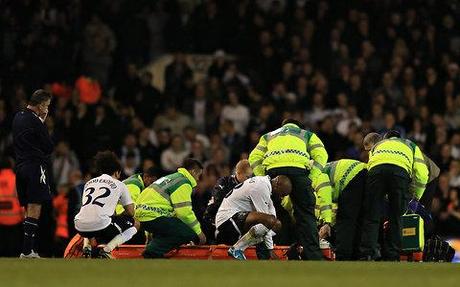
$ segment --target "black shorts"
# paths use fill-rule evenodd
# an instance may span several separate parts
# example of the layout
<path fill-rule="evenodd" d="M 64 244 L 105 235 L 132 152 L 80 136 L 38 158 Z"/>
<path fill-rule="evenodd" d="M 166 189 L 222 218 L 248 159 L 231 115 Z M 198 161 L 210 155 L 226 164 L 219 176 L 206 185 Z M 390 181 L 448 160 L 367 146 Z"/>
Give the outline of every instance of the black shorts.
<path fill-rule="evenodd" d="M 112 240 L 116 236 L 120 234 L 124 231 L 134 226 L 134 218 L 127 216 L 113 216 L 110 224 L 105 228 L 101 230 L 88 232 L 84 232 L 78 231 L 81 236 L 87 238 L 96 238 L 97 244 L 105 244 Z"/>
<path fill-rule="evenodd" d="M 216 239 L 219 244 L 224 244 L 231 245 L 235 244 L 242 235 L 244 231 L 244 227 L 246 219 L 250 212 L 238 212 L 229 219 L 220 225 L 217 229 L 218 233 Z"/>
<path fill-rule="evenodd" d="M 46 165 L 41 164 L 37 163 L 32 163 L 28 164 L 23 164 L 16 167 L 16 185 L 18 197 L 20 204 L 25 207 L 30 203 L 41 204 L 52 199 L 51 195 L 50 184 L 50 179 Z"/>

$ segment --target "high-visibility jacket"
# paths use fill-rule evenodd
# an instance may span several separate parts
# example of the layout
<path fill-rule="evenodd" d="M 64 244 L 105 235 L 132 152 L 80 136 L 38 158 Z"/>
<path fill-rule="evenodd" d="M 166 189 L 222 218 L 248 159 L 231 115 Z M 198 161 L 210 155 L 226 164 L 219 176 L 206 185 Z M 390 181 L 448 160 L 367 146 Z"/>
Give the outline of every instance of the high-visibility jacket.
<path fill-rule="evenodd" d="M 249 162 L 254 171 L 254 174 L 258 176 L 265 175 L 266 171 L 274 168 L 285 167 L 311 168 L 310 173 L 319 174 L 327 161 L 328 155 L 321 140 L 314 133 L 300 128 L 296 124 L 289 123 L 276 130 L 263 135 L 260 139 L 258 144 L 254 149 L 249 156 Z M 313 166 L 311 167 L 310 159 L 313 159 Z"/>
<path fill-rule="evenodd" d="M 1 169 L 0 172 L 0 225 L 10 226 L 19 224 L 23 221 L 24 215 L 24 211 L 19 202 L 17 195 L 15 184 L 16 179 L 15 174 L 12 169 Z"/>
<path fill-rule="evenodd" d="M 428 168 L 425 162 L 423 154 L 417 145 L 410 140 L 393 137 L 393 138 L 383 140 L 374 145 L 369 154 L 368 169 L 370 171 L 377 166 L 384 164 L 390 164 L 398 166 L 404 169 L 411 177 L 414 183 L 412 191 L 416 199 L 420 199 L 422 196 L 429 178 L 429 173 Z"/>
<path fill-rule="evenodd" d="M 137 200 L 139 196 L 144 189 L 145 188 L 143 180 L 141 174 L 134 174 L 123 181 L 123 182 L 126 186 L 127 187 L 132 199 L 135 204 L 137 204 Z M 118 204 L 116 208 L 116 214 L 118 215 L 123 213 L 124 211 L 124 207 L 120 204 Z"/>
<path fill-rule="evenodd" d="M 318 196 L 318 203 L 320 211 L 320 216 L 323 221 L 331 224 L 333 215 L 332 209 L 334 203 L 338 203 L 338 199 L 341 193 L 353 179 L 357 175 L 364 169 L 366 169 L 366 164 L 357 160 L 345 159 L 335 161 L 333 162 L 327 163 L 325 167 L 322 175 L 318 177 L 315 190 Z"/>
<path fill-rule="evenodd" d="M 192 209 L 192 204 L 191 200 L 192 190 L 197 184 L 196 180 L 193 177 L 185 168 L 179 168 L 177 172 L 166 176 L 159 179 L 142 191 L 137 201 L 138 204 L 136 209 L 135 216 L 140 222 L 150 221 L 162 216 L 167 217 L 176 217 L 180 219 L 198 234 L 201 234 L 201 227 Z"/>
<path fill-rule="evenodd" d="M 429 157 L 424 154 L 423 153 L 423 157 L 426 165 L 428 167 L 429 175 L 428 183 L 432 181 L 438 177 L 440 173 L 440 169 Z"/>
<path fill-rule="evenodd" d="M 332 187 L 328 175 L 324 173 L 322 173 L 312 179 L 312 186 L 315 192 L 316 196 L 317 209 L 319 209 L 319 218 L 323 220 L 326 223 L 332 223 Z"/>
<path fill-rule="evenodd" d="M 332 190 L 329 180 L 328 176 L 323 173 L 318 174 L 320 175 L 313 176 L 309 173 L 309 179 L 311 180 L 316 200 L 315 211 L 315 217 L 329 223 L 331 222 L 333 214 L 332 213 L 332 204 L 330 198 L 331 198 Z M 294 219 L 292 202 L 290 196 L 285 196 L 282 200 L 281 205 L 284 209 L 288 211 L 292 219 Z"/>
<path fill-rule="evenodd" d="M 335 224 L 337 209 L 338 208 L 337 203 L 332 203 L 331 217 L 330 220 L 325 220 L 321 215 L 320 199 L 319 198 L 315 192 L 316 203 L 315 208 L 315 216 L 318 222 L 318 223 L 322 223 L 326 222 L 331 224 L 331 225 Z M 292 220 L 295 222 L 294 212 L 293 207 L 292 201 L 289 195 L 282 198 L 281 205 L 289 214 Z"/>
<path fill-rule="evenodd" d="M 67 219 L 68 209 L 68 200 L 65 194 L 60 194 L 53 198 L 53 207 L 56 214 L 56 226 L 55 235 L 58 237 L 64 238 L 68 238 L 69 236 Z"/>

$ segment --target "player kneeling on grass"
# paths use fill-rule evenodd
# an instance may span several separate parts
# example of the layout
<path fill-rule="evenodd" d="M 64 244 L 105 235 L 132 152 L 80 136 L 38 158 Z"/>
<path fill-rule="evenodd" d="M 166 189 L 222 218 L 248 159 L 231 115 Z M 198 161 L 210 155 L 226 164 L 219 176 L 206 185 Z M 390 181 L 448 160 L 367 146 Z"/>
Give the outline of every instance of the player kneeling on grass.
<path fill-rule="evenodd" d="M 183 168 L 179 168 L 177 172 L 161 178 L 156 181 L 142 192 L 137 200 L 136 217 L 141 223 L 142 230 L 149 232 L 153 234 L 153 238 L 146 247 L 143 256 L 146 258 L 162 258 L 165 254 L 181 245 L 192 241 L 196 243 L 202 244 L 206 243 L 206 238 L 196 217 L 192 209 L 192 204 L 191 199 L 192 189 L 197 185 L 197 181 L 201 176 L 203 169 L 202 164 L 198 161 L 194 159 L 186 159 L 183 164 Z"/>
<path fill-rule="evenodd" d="M 136 234 L 140 224 L 133 218 L 134 214 L 134 204 L 127 188 L 119 179 L 122 170 L 121 165 L 116 155 L 112 152 L 108 151 L 98 153 L 95 157 L 95 166 L 96 172 L 99 176 L 90 180 L 85 184 L 82 199 L 82 205 L 80 211 L 75 217 L 75 227 L 78 232 L 84 239 L 83 251 L 85 257 L 91 256 L 91 247 L 90 242 L 93 238 L 99 243 L 106 243 L 106 246 L 100 249 L 98 256 L 101 258 L 111 258 L 111 251 L 118 246 L 129 240 Z M 119 216 L 113 216 L 118 202 L 122 204 L 125 210 L 123 214 Z"/>
<path fill-rule="evenodd" d="M 265 243 L 262 249 L 257 251 L 270 251 L 268 257 L 262 252 L 258 252 L 258 259 L 277 258 L 273 251 L 273 241 L 272 236 L 281 229 L 281 223 L 276 217 L 275 207 L 271 198 L 272 194 L 275 196 L 283 197 L 291 193 L 292 185 L 288 177 L 281 175 L 272 179 L 268 176 L 258 176 L 248 179 L 242 183 L 238 184 L 233 190 L 229 192 L 223 201 L 216 215 L 217 241 L 220 243 L 234 245 L 228 250 L 228 254 L 236 259 L 245 260 L 244 250 L 250 246 Z"/>

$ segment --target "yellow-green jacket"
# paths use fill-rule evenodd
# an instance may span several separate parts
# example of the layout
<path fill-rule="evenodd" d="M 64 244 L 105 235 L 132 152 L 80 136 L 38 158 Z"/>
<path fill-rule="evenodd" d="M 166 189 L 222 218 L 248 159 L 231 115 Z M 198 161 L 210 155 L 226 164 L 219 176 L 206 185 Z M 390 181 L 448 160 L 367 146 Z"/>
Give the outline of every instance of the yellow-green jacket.
<path fill-rule="evenodd" d="M 150 221 L 162 216 L 169 217 L 176 217 L 180 219 L 198 234 L 201 234 L 201 227 L 192 209 L 192 204 L 191 199 L 192 189 L 198 184 L 192 176 L 185 168 L 179 168 L 177 172 L 166 176 L 159 179 L 149 186 L 140 194 L 136 211 L 135 216 L 140 222 Z"/>
<path fill-rule="evenodd" d="M 134 174 L 123 181 L 123 182 L 126 186 L 127 187 L 132 199 L 135 204 L 137 204 L 137 200 L 142 191 L 145 188 L 143 180 L 141 174 Z M 116 208 L 116 214 L 119 215 L 123 213 L 124 209 L 122 205 L 118 204 Z"/>
<path fill-rule="evenodd" d="M 345 159 L 327 163 L 325 167 L 322 175 L 318 177 L 315 190 L 317 194 L 318 198 L 317 202 L 320 208 L 321 218 L 325 223 L 332 223 L 332 213 L 333 203 L 337 203 L 341 193 L 353 179 L 357 175 L 364 169 L 366 169 L 366 164 L 357 160 Z"/>
<path fill-rule="evenodd" d="M 319 173 L 319 174 L 315 176 L 309 175 L 309 179 L 311 180 L 316 200 L 315 213 L 316 218 L 321 219 L 327 223 L 331 223 L 333 215 L 332 208 L 331 196 L 332 192 L 332 188 L 327 175 L 323 173 Z M 288 211 L 292 219 L 294 219 L 292 202 L 289 195 L 282 198 L 281 206 Z"/>
<path fill-rule="evenodd" d="M 315 216 L 319 222 L 320 223 L 326 222 L 331 224 L 332 226 L 335 222 L 337 209 L 337 204 L 333 202 L 332 205 L 331 215 L 330 220 L 325 221 L 321 215 L 319 198 L 315 192 L 316 203 L 315 208 Z M 295 222 L 294 212 L 292 202 L 290 198 L 290 196 L 284 196 L 282 200 L 281 205 L 289 214 L 292 220 Z M 323 214 L 323 216 L 328 216 L 325 214 Z"/>
<path fill-rule="evenodd" d="M 418 146 L 411 141 L 406 139 L 394 138 L 386 139 L 379 142 L 373 147 L 369 154 L 368 170 L 370 171 L 377 166 L 384 164 L 390 164 L 398 166 L 406 170 L 411 177 L 414 183 L 412 192 L 417 199 L 421 198 L 423 194 L 429 178 L 429 172 L 422 153 Z"/>
<path fill-rule="evenodd" d="M 321 140 L 314 133 L 300 128 L 296 124 L 289 123 L 276 130 L 266 134 L 261 137 L 258 144 L 254 149 L 249 156 L 249 161 L 254 171 L 254 175 L 265 175 L 266 171 L 274 168 L 287 167 L 310 168 L 310 160 L 313 159 L 313 165 L 310 172 L 314 176 L 320 173 L 327 161 L 328 155 Z"/>

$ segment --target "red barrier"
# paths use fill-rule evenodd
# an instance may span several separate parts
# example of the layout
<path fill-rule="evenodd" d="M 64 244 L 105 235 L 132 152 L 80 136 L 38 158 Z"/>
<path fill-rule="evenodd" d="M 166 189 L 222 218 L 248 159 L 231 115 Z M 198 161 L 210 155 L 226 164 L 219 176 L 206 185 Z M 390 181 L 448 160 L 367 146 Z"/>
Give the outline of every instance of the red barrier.
<path fill-rule="evenodd" d="M 180 259 L 190 259 L 213 260 L 225 260 L 232 259 L 227 253 L 229 246 L 223 245 L 206 245 L 202 246 L 183 246 L 178 249 L 172 251 L 167 254 L 165 258 Z M 122 245 L 112 252 L 113 257 L 117 259 L 135 259 L 142 258 L 142 253 L 145 249 L 145 245 Z M 82 258 L 82 251 L 83 239 L 77 234 L 69 243 L 65 251 L 64 258 Z M 274 250 L 277 256 L 282 260 L 287 260 L 286 253 L 289 247 L 287 246 L 276 246 Z M 252 260 L 257 259 L 255 247 L 250 247 L 245 252 L 247 259 Z M 334 260 L 335 255 L 330 248 L 322 250 L 324 255 L 327 260 Z"/>
<path fill-rule="evenodd" d="M 232 259 L 227 253 L 229 246 L 223 245 L 206 245 L 202 246 L 183 246 L 170 252 L 165 256 L 166 258 L 179 259 L 218 260 L 225 260 Z M 145 247 L 144 245 L 123 245 L 112 252 L 113 258 L 122 259 L 127 259 L 142 258 L 142 253 Z M 273 249 L 281 260 L 287 260 L 285 254 L 288 248 L 287 246 L 280 246 Z M 244 252 L 248 260 L 253 260 L 257 259 L 255 247 L 250 247 Z"/>
<path fill-rule="evenodd" d="M 213 260 L 225 260 L 232 259 L 227 253 L 229 246 L 223 245 L 206 245 L 202 246 L 183 246 L 168 253 L 165 257 L 175 259 L 190 259 Z M 142 253 L 144 249 L 144 245 L 122 245 L 111 253 L 116 259 L 125 259 L 142 258 Z M 282 260 L 287 260 L 286 253 L 289 247 L 287 246 L 275 246 L 274 250 L 277 256 Z M 248 260 L 256 260 L 257 258 L 255 247 L 250 247 L 244 252 Z M 331 249 L 323 249 L 323 254 L 327 260 L 334 260 L 335 255 Z"/>

